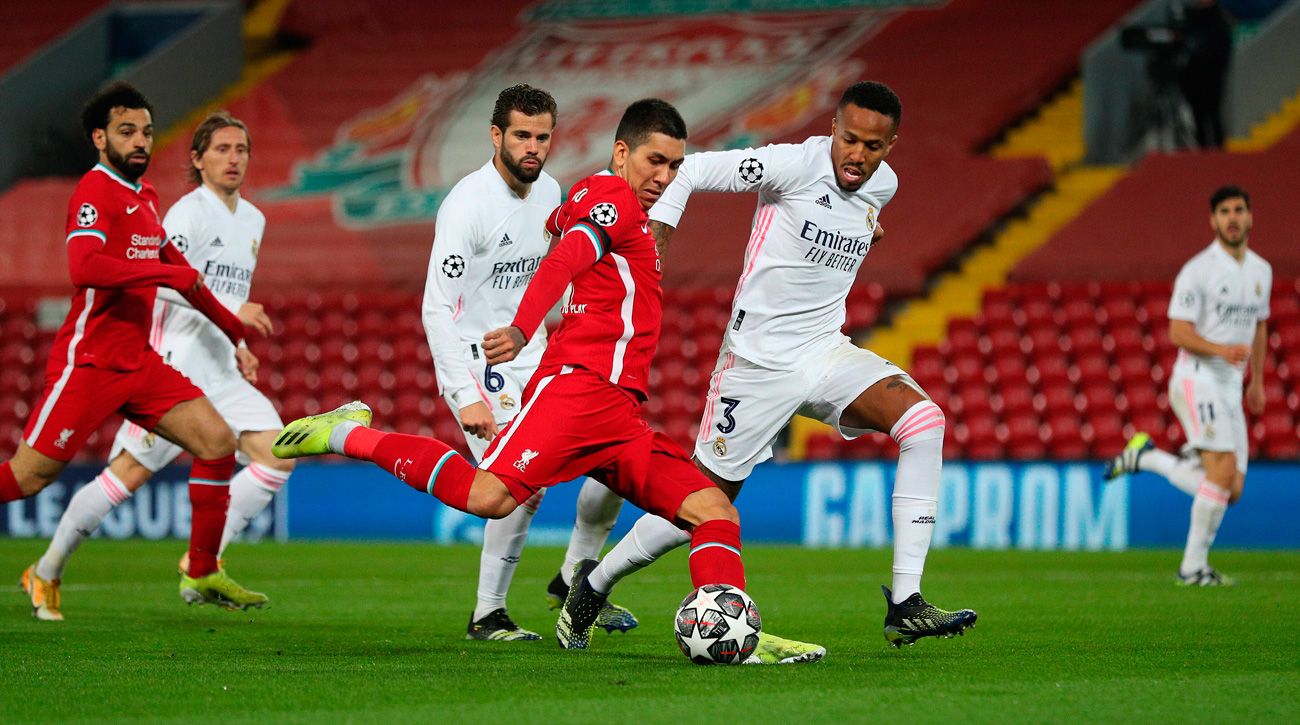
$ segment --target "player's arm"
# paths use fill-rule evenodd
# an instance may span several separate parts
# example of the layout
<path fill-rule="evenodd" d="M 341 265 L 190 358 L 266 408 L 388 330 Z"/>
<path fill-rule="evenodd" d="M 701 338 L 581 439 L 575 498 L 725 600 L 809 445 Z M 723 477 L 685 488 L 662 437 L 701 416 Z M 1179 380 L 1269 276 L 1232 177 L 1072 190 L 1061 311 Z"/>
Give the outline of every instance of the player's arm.
<path fill-rule="evenodd" d="M 237 346 L 243 342 L 246 335 L 246 324 L 265 335 L 270 333 L 270 324 L 264 313 L 258 318 L 246 322 L 223 305 L 201 281 L 200 275 L 200 283 L 194 287 L 178 290 L 187 302 L 211 321 Z M 171 244 L 164 244 L 159 251 L 165 267 L 187 270 L 195 275 L 199 273 L 190 266 L 184 255 Z"/>
<path fill-rule="evenodd" d="M 201 276 L 193 268 L 179 269 L 164 265 L 151 265 L 137 264 L 114 258 L 102 253 L 105 238 L 85 232 L 75 232 L 68 237 L 67 247 L 68 263 L 71 282 L 78 287 L 109 289 L 122 289 L 164 286 L 179 290 L 189 289 L 201 284 Z"/>
<path fill-rule="evenodd" d="M 1245 397 L 1247 408 L 1254 415 L 1262 414 L 1265 408 L 1266 398 L 1264 387 L 1264 360 L 1267 353 L 1267 340 L 1268 334 L 1266 320 L 1261 318 L 1256 324 L 1256 329 L 1252 342 L 1250 360 L 1249 364 L 1251 377 L 1246 389 Z"/>
<path fill-rule="evenodd" d="M 1192 268 L 1184 267 L 1176 278 L 1168 312 L 1170 342 L 1180 348 L 1197 355 L 1220 357 L 1235 365 L 1244 362 L 1249 355 L 1249 347 L 1245 345 L 1223 345 L 1209 341 L 1196 332 L 1195 323 L 1205 302 L 1205 296 Z"/>
<path fill-rule="evenodd" d="M 539 266 L 528 286 L 510 326 L 491 331 L 485 335 L 483 348 L 491 365 L 514 359 L 541 325 L 547 314 L 559 300 L 572 280 L 593 265 L 611 249 L 611 238 L 605 228 L 587 218 L 582 218 L 572 225 Z"/>
<path fill-rule="evenodd" d="M 495 434 L 495 421 L 479 393 L 472 371 L 475 367 L 485 365 L 485 359 L 475 359 L 468 347 L 463 345 L 454 318 L 458 304 L 473 304 L 464 298 L 465 282 L 475 262 L 476 250 L 475 240 L 481 236 L 473 217 L 458 196 L 453 195 L 440 207 L 435 223 L 435 237 L 430 256 L 422 305 L 422 322 L 434 361 L 435 375 L 442 390 L 451 400 L 465 430 L 488 440 Z"/>

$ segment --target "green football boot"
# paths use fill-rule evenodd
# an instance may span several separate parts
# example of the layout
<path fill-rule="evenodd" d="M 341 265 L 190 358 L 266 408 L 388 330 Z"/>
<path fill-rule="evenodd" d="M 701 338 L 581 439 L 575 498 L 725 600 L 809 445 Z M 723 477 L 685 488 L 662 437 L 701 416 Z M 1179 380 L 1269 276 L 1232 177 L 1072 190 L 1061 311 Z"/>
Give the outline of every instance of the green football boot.
<path fill-rule="evenodd" d="M 1138 432 L 1130 439 L 1121 453 L 1109 462 L 1103 474 L 1104 481 L 1110 481 L 1122 475 L 1138 472 L 1138 465 L 1141 455 L 1155 447 L 1150 435 L 1144 432 Z"/>
<path fill-rule="evenodd" d="M 753 654 L 745 660 L 743 664 L 789 664 L 817 662 L 826 656 L 826 649 L 819 645 L 786 639 L 764 632 L 760 632 L 757 646 Z"/>
<path fill-rule="evenodd" d="M 224 571 L 220 569 L 212 573 L 198 578 L 182 575 L 179 587 L 180 597 L 191 605 L 215 604 L 231 611 L 269 606 L 269 597 L 262 593 L 249 590 L 236 582 Z"/>
<path fill-rule="evenodd" d="M 353 421 L 369 428 L 372 420 L 372 410 L 362 401 L 354 401 L 327 413 L 304 417 L 289 423 L 277 438 L 271 451 L 277 458 L 286 459 L 327 454 L 334 452 L 329 448 L 330 436 L 336 426 L 347 421 Z"/>

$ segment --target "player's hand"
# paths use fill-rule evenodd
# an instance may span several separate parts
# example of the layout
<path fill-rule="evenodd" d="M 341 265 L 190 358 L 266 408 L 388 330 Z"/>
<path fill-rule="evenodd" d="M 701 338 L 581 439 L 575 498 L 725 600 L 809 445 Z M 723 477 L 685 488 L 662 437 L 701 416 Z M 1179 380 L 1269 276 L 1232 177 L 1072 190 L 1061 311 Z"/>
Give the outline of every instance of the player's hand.
<path fill-rule="evenodd" d="M 245 380 L 252 384 L 256 384 L 259 375 L 257 375 L 260 362 L 256 355 L 246 348 L 238 347 L 235 353 L 239 371 Z"/>
<path fill-rule="evenodd" d="M 1245 398 L 1246 406 L 1249 412 L 1254 415 L 1260 415 L 1264 412 L 1266 401 L 1266 395 L 1262 382 L 1257 383 L 1254 380 L 1247 386 Z"/>
<path fill-rule="evenodd" d="M 880 223 L 877 223 L 872 234 L 872 244 L 873 246 L 881 241 L 885 233 L 883 227 Z"/>
<path fill-rule="evenodd" d="M 195 282 L 189 289 L 190 292 L 198 292 L 203 288 L 205 281 L 205 277 L 203 273 L 195 270 L 196 278 Z"/>
<path fill-rule="evenodd" d="M 1246 345 L 1227 345 L 1222 347 L 1221 357 L 1234 365 L 1244 365 L 1249 358 L 1250 354 L 1250 347 Z"/>
<path fill-rule="evenodd" d="M 483 349 L 489 365 L 496 365 L 514 360 L 527 343 L 525 336 L 519 328 L 514 326 L 508 326 L 489 331 L 485 335 L 483 341 Z"/>
<path fill-rule="evenodd" d="M 491 441 L 498 432 L 498 428 L 491 412 L 487 405 L 481 402 L 476 402 L 460 409 L 459 418 L 463 429 L 468 432 L 486 441 Z"/>
<path fill-rule="evenodd" d="M 273 326 L 269 316 L 265 313 L 263 305 L 255 303 L 243 303 L 237 314 L 240 320 L 246 327 L 251 328 L 261 333 L 264 337 L 271 334 Z"/>

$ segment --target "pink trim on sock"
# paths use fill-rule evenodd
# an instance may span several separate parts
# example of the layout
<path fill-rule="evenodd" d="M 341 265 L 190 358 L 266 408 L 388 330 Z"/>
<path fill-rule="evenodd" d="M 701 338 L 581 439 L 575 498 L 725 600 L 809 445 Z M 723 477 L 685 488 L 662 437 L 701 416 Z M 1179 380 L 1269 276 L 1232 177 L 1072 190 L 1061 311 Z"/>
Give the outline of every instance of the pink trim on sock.
<path fill-rule="evenodd" d="M 103 472 L 95 479 L 100 485 L 109 500 L 114 506 L 118 506 L 127 500 L 131 494 L 117 481 L 112 478 L 107 472 Z"/>
<path fill-rule="evenodd" d="M 946 421 L 942 410 L 935 404 L 931 403 L 919 410 L 900 424 L 896 425 L 892 436 L 896 441 L 900 442 L 917 433 L 945 425 Z"/>
<path fill-rule="evenodd" d="M 373 461 L 376 447 L 387 434 L 364 426 L 357 426 L 348 435 L 344 442 L 344 455 L 350 458 L 367 461 Z"/>
<path fill-rule="evenodd" d="M 1197 495 L 1205 497 L 1220 504 L 1227 505 L 1230 499 L 1229 493 L 1222 488 L 1208 480 L 1204 480 L 1198 490 Z"/>
<path fill-rule="evenodd" d="M 289 474 L 273 469 L 262 466 L 256 463 L 251 463 L 247 468 L 248 472 L 258 483 L 277 493 L 280 489 L 289 478 Z"/>

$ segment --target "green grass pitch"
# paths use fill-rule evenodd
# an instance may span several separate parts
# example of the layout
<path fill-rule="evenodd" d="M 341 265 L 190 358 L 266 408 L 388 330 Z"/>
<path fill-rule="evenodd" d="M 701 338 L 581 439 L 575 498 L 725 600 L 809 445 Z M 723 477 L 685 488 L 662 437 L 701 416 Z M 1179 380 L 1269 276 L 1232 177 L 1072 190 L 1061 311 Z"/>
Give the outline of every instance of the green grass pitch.
<path fill-rule="evenodd" d="M 12 582 L 0 601 L 0 723 L 136 720 L 253 722 L 551 722 L 1044 722 L 1295 722 L 1300 709 L 1300 552 L 1214 552 L 1215 565 L 1240 579 L 1237 588 L 1185 589 L 1172 585 L 1178 552 L 1073 553 L 934 551 L 927 569 L 926 594 L 940 606 L 971 606 L 981 613 L 978 627 L 961 639 L 924 641 L 899 651 L 888 647 L 880 633 L 889 551 L 819 551 L 751 545 L 745 551 L 751 591 L 773 633 L 824 643 L 830 652 L 825 662 L 803 666 L 706 668 L 690 665 L 677 651 L 670 633 L 673 608 L 691 588 L 682 552 L 624 581 L 614 598 L 640 615 L 642 626 L 628 635 L 596 633 L 590 652 L 562 652 L 555 645 L 542 591 L 562 556 L 558 549 L 529 548 L 515 580 L 510 609 L 520 623 L 546 635 L 540 643 L 467 642 L 463 639 L 477 571 L 477 549 L 416 544 L 297 543 L 236 546 L 229 554 L 232 575 L 272 596 L 274 608 L 249 614 L 183 606 L 172 569 L 182 544 L 90 541 L 69 565 L 63 597 L 64 624 L 37 622 L 15 584 L 22 569 L 42 551 L 44 542 L 0 540 L 0 573 Z"/>

